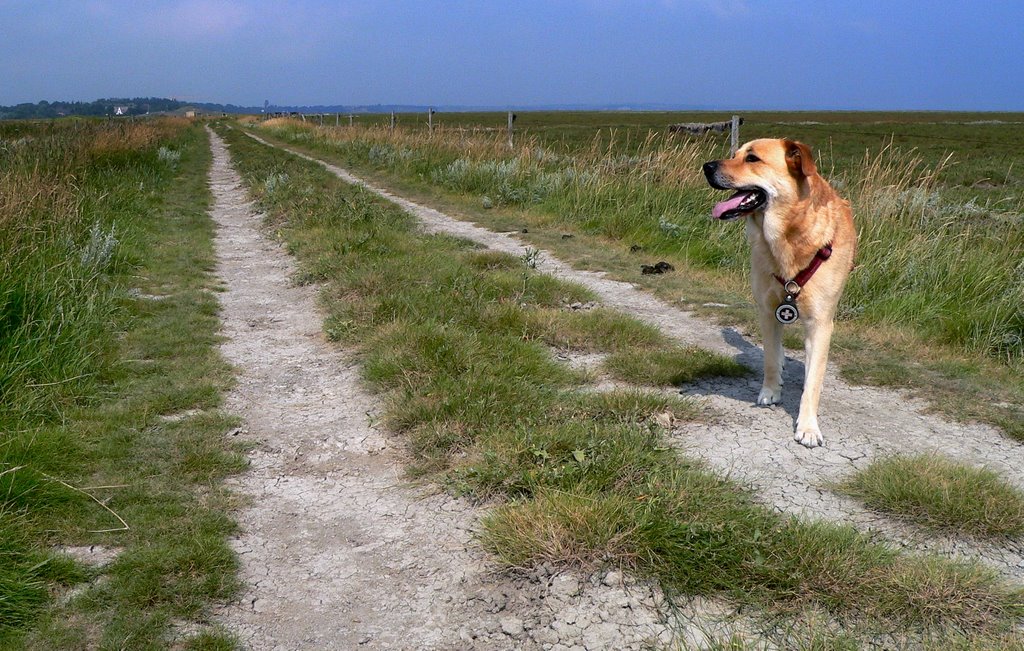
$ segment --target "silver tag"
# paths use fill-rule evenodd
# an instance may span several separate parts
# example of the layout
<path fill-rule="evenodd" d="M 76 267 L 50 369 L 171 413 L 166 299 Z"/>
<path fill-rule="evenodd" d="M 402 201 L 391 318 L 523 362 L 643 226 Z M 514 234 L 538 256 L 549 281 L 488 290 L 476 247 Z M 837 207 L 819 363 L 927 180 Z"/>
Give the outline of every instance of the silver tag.
<path fill-rule="evenodd" d="M 775 314 L 778 321 L 785 325 L 791 324 L 795 322 L 799 319 L 799 314 L 794 295 L 787 293 L 782 304 L 776 309 Z"/>

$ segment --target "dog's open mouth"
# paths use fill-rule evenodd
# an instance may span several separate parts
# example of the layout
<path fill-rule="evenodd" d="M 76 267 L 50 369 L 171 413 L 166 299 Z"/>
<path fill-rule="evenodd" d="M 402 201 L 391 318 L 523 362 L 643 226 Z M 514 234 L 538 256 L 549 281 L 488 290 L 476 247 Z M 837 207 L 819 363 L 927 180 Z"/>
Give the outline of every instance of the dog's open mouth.
<path fill-rule="evenodd" d="M 726 200 L 716 204 L 712 211 L 712 217 L 724 221 L 729 221 L 751 213 L 766 204 L 766 196 L 764 192 L 757 188 L 741 190 Z"/>

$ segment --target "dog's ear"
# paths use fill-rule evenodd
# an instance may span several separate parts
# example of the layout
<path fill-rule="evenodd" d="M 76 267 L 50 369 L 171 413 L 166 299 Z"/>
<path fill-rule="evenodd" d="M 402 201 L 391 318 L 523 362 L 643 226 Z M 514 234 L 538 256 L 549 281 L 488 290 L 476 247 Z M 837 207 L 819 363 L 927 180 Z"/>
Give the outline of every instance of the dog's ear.
<path fill-rule="evenodd" d="M 783 144 L 785 149 L 785 156 L 788 168 L 794 176 L 800 178 L 812 176 L 817 173 L 816 167 L 811 150 L 808 146 L 802 143 L 786 139 Z"/>

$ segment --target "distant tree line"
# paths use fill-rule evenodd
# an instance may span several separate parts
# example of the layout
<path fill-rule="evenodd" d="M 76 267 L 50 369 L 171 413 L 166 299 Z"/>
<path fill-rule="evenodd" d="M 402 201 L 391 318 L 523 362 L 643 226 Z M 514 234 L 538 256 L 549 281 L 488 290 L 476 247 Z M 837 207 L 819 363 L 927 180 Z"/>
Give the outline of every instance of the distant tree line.
<path fill-rule="evenodd" d="M 234 114 L 260 114 L 264 107 L 198 102 L 186 102 L 169 98 L 145 98 L 107 98 L 90 102 L 44 101 L 18 104 L 13 106 L 0 106 L 0 119 L 45 119 L 69 116 L 115 116 L 120 106 L 122 115 L 134 116 L 155 113 L 181 112 L 186 108 L 193 108 L 205 114 L 229 113 Z M 276 113 L 281 112 L 362 114 L 367 113 L 385 114 L 390 112 L 403 113 L 422 113 L 432 108 L 442 112 L 485 111 L 503 111 L 510 107 L 450 105 L 420 105 L 375 104 L 371 105 L 320 105 L 310 106 L 270 105 L 269 110 Z M 571 110 L 577 111 L 628 110 L 651 110 L 708 111 L 714 109 L 699 106 L 639 104 L 629 107 L 606 105 L 566 105 L 523 106 L 519 110 L 548 111 Z"/>
<path fill-rule="evenodd" d="M 123 115 L 133 116 L 154 113 L 174 112 L 185 107 L 193 107 L 205 112 L 254 113 L 260 110 L 252 107 L 242 107 L 231 104 L 190 103 L 172 99 L 148 97 L 150 98 L 114 98 L 100 99 L 92 102 L 42 101 L 35 103 L 23 103 L 11 106 L 0 106 L 0 119 L 44 119 L 68 116 L 114 116 L 120 106 Z"/>

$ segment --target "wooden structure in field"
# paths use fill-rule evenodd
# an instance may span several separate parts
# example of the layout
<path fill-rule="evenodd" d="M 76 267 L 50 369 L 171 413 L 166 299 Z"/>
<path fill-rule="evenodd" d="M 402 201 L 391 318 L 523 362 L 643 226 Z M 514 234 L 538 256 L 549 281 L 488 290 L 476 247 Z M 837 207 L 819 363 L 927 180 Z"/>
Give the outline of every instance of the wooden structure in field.
<path fill-rule="evenodd" d="M 668 128 L 671 133 L 683 133 L 691 135 L 702 135 L 709 132 L 724 133 L 732 129 L 733 121 L 726 121 L 710 123 L 682 123 L 670 124 Z M 743 117 L 737 118 L 739 126 L 743 123 Z"/>
<path fill-rule="evenodd" d="M 668 128 L 670 133 L 681 133 L 691 135 L 702 135 L 710 132 L 721 133 L 730 132 L 731 148 L 731 152 L 734 154 L 738 147 L 739 137 L 739 127 L 743 122 L 743 118 L 739 116 L 734 115 L 730 121 L 726 121 L 709 123 L 682 123 L 670 124 Z"/>

